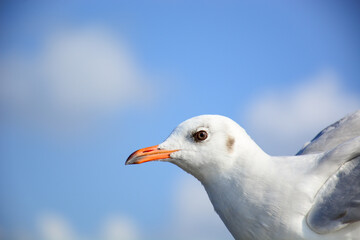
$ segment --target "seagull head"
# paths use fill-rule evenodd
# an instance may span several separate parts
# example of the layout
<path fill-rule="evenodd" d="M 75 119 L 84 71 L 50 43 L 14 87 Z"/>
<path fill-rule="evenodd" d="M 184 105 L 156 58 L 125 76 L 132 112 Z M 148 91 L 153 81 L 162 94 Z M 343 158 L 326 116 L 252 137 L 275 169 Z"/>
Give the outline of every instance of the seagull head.
<path fill-rule="evenodd" d="M 138 164 L 146 162 L 159 160 L 173 163 L 194 176 L 200 180 L 225 171 L 231 167 L 236 159 L 247 153 L 253 142 L 250 137 L 246 134 L 245 130 L 232 120 L 226 117 L 218 115 L 201 115 L 187 120 L 183 122 L 175 128 L 168 138 L 161 144 L 141 149 L 136 151 L 130 155 L 125 164 Z"/>

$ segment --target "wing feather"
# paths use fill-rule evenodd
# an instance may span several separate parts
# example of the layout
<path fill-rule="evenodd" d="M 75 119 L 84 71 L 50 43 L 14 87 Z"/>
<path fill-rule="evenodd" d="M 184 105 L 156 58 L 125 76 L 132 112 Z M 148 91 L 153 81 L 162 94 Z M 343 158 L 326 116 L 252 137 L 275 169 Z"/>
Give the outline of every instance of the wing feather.
<path fill-rule="evenodd" d="M 360 125 L 360 109 L 354 113 L 347 116 L 329 126 L 323 130 L 311 140 L 311 142 L 301 149 L 296 155 L 300 155 L 316 153 L 324 153 L 323 157 L 319 159 L 318 163 L 315 168 L 315 174 L 321 174 L 332 169 L 336 169 L 320 189 L 315 197 L 313 205 L 306 217 L 307 223 L 312 230 L 320 234 L 324 234 L 338 230 L 352 223 L 360 221 Z"/>
<path fill-rule="evenodd" d="M 312 230 L 320 234 L 324 234 L 338 230 L 354 222 L 360 221 L 360 156 L 344 164 L 335 174 L 330 177 L 322 187 L 316 196 L 313 206 L 307 216 L 307 223 Z"/>
<path fill-rule="evenodd" d="M 318 153 L 328 151 L 334 148 L 338 145 L 349 140 L 358 136 L 360 136 L 360 110 L 359 110 L 343 118 L 329 126 L 323 130 L 312 139 L 309 144 L 305 145 L 296 155 L 302 155 L 307 154 Z"/>

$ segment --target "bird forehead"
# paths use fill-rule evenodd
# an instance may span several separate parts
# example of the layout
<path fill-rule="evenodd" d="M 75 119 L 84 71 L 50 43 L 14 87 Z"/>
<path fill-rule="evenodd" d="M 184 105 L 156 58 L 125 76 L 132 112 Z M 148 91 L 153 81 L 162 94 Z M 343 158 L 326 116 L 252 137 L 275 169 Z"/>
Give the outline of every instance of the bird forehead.
<path fill-rule="evenodd" d="M 201 115 L 189 119 L 185 121 L 178 126 L 178 130 L 181 131 L 191 131 L 196 130 L 200 128 L 204 128 L 221 130 L 225 130 L 225 126 L 228 125 L 229 119 L 226 117 L 218 115 Z"/>

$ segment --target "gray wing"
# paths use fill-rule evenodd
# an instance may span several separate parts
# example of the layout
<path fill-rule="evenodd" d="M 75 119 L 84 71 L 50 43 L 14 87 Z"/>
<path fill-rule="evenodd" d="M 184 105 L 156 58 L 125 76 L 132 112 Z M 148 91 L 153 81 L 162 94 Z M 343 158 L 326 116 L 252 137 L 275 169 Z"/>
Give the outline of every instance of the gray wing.
<path fill-rule="evenodd" d="M 360 109 L 354 113 L 347 116 L 329 126 L 323 130 L 310 141 L 310 143 L 303 147 L 296 155 L 301 155 L 328 151 L 334 148 L 338 145 L 349 140 L 358 136 L 360 136 Z"/>
<path fill-rule="evenodd" d="M 324 234 L 341 229 L 349 224 L 360 221 L 360 137 L 357 137 L 342 144 L 325 154 L 319 161 L 316 168 L 316 173 L 320 174 L 335 169 L 335 173 L 332 174 L 320 189 L 314 199 L 313 205 L 308 214 L 306 219 L 309 226 L 312 230 L 320 234 Z"/>

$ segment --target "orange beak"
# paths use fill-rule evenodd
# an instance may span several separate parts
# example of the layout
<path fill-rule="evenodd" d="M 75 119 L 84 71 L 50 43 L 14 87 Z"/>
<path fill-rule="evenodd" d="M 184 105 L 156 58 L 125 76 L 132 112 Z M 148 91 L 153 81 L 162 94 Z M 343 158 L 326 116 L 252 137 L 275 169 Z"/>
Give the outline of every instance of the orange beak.
<path fill-rule="evenodd" d="M 136 151 L 129 156 L 125 163 L 125 165 L 134 164 L 140 164 L 146 162 L 152 161 L 165 159 L 169 159 L 171 153 L 178 151 L 179 150 L 162 150 L 158 148 L 158 145 L 157 145 L 145 148 Z"/>

